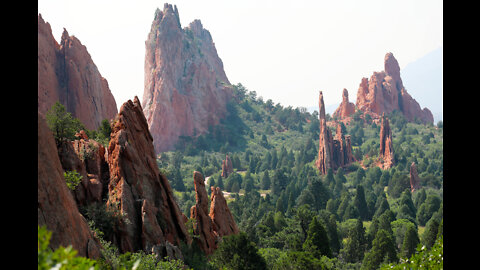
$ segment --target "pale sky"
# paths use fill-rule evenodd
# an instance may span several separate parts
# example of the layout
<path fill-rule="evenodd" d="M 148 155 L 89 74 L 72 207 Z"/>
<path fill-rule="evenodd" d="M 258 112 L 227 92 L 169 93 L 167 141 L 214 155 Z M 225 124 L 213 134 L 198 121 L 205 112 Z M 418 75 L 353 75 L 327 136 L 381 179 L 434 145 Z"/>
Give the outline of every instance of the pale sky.
<path fill-rule="evenodd" d="M 195 19 L 200 19 L 204 27 L 210 31 L 219 56 L 223 62 L 227 77 L 232 84 L 240 83 L 266 100 L 270 99 L 285 106 L 302 107 L 318 106 L 318 90 L 323 91 L 325 105 L 340 103 L 343 87 L 349 91 L 350 102 L 355 103 L 357 90 L 362 77 L 370 77 L 374 71 L 382 71 L 384 58 L 387 52 L 393 53 L 401 68 L 443 45 L 443 0 L 391 0 L 307 1 L 303 0 L 287 1 L 280 0 L 270 1 L 247 0 L 237 1 L 214 0 L 208 1 L 191 0 L 175 1 L 171 0 L 167 2 L 176 5 L 179 12 L 182 29 Z M 145 43 L 157 7 L 163 10 L 164 1 L 86 0 L 39 0 L 38 11 L 46 22 L 50 22 L 55 40 L 59 41 L 64 28 L 72 35 L 76 36 L 88 50 L 103 77 L 107 79 L 118 106 L 137 95 L 141 101 L 143 96 Z"/>

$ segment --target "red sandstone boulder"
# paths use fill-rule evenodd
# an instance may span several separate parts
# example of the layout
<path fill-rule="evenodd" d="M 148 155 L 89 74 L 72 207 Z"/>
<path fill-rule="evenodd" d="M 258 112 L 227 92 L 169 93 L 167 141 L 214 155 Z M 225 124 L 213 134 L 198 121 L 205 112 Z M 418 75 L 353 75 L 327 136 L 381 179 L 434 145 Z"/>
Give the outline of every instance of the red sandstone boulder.
<path fill-rule="evenodd" d="M 145 57 L 145 80 L 142 104 L 147 121 L 151 132 L 156 153 L 173 149 L 180 136 L 196 136 L 206 133 L 209 127 L 217 124 L 226 114 L 226 104 L 232 94 L 231 86 L 225 74 L 222 61 L 218 56 L 216 49 L 209 31 L 204 29 L 200 21 L 196 20 L 182 30 L 177 7 L 165 3 L 163 11 L 157 10 L 147 39 L 145 43 L 146 50 Z"/>
<path fill-rule="evenodd" d="M 384 170 L 393 167 L 394 163 L 393 141 L 392 136 L 392 132 L 390 128 L 388 118 L 385 117 L 385 114 L 383 114 L 382 117 L 380 133 L 380 140 L 379 157 L 379 161 L 378 166 Z"/>
<path fill-rule="evenodd" d="M 52 232 L 52 237 L 50 243 L 50 247 L 55 249 L 61 246 L 66 246 L 71 245 L 76 250 L 80 256 L 85 256 L 91 258 L 98 258 L 100 255 L 100 245 L 89 228 L 85 219 L 79 212 L 77 206 L 73 197 L 65 182 L 63 175 L 63 169 L 57 151 L 55 140 L 44 119 L 39 111 L 38 120 L 38 225 L 42 226 L 46 225 L 47 229 Z"/>
<path fill-rule="evenodd" d="M 44 21 L 40 13 L 38 16 L 38 109 L 41 113 L 45 113 L 56 101 L 60 101 L 73 116 L 77 118 L 90 130 L 96 130 L 103 119 L 112 119 L 117 114 L 117 107 L 113 96 L 108 86 L 108 82 L 100 74 L 85 46 L 74 36 L 69 36 L 65 29 L 62 35 L 60 45 L 53 37 L 50 25 Z"/>
<path fill-rule="evenodd" d="M 182 242 L 190 244 L 191 240 L 186 229 L 182 214 L 174 198 L 172 190 L 166 177 L 160 173 L 155 157 L 152 137 L 148 129 L 148 125 L 138 98 L 136 96 L 133 102 L 130 100 L 124 103 L 114 121 L 108 149 L 108 163 L 110 171 L 110 181 L 108 187 L 108 196 L 107 207 L 119 213 L 121 217 L 119 224 L 114 229 L 114 241 L 122 252 L 142 250 L 149 253 L 159 245 L 165 245 L 164 240 L 178 246 Z"/>

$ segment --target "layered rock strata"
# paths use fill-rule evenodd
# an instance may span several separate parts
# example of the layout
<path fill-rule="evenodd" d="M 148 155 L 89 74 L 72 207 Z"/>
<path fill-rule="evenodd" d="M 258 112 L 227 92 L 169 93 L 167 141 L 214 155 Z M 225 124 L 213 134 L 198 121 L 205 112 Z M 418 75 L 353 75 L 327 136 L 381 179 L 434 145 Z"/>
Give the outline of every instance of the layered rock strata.
<path fill-rule="evenodd" d="M 388 169 L 394 166 L 394 152 L 393 145 L 392 132 L 390 128 L 388 119 L 383 112 L 381 120 L 380 137 L 379 160 L 378 166 L 383 169 Z"/>
<path fill-rule="evenodd" d="M 198 20 L 193 21 L 190 25 L 182 29 L 177 8 L 169 4 L 165 4 L 162 11 L 157 9 L 145 45 L 146 49 L 144 70 L 145 74 L 144 91 L 142 105 L 151 132 L 156 153 L 173 150 L 180 136 L 196 136 L 206 133 L 209 127 L 217 124 L 226 114 L 226 105 L 232 94 L 232 88 L 225 74 L 222 61 L 218 56 L 215 46 L 209 31 L 203 28 L 202 23 Z"/>
<path fill-rule="evenodd" d="M 164 245 L 166 241 L 177 246 L 182 242 L 190 244 L 191 240 L 186 229 L 183 216 L 175 200 L 167 178 L 160 172 L 156 163 L 152 137 L 148 129 L 148 125 L 138 98 L 136 96 L 133 102 L 130 100 L 124 103 L 114 121 L 112 128 L 111 137 L 108 148 L 108 160 L 110 176 L 110 182 L 108 186 L 108 197 L 107 206 L 112 210 L 117 212 L 121 217 L 119 224 L 114 230 L 114 242 L 122 252 L 142 250 L 146 252 L 151 252 Z"/>
<path fill-rule="evenodd" d="M 95 238 L 85 219 L 79 212 L 76 202 L 66 184 L 63 174 L 64 171 L 58 155 L 55 141 L 53 135 L 49 129 L 42 114 L 39 111 L 38 120 L 38 194 L 38 225 L 41 226 L 45 225 L 52 234 L 50 245 L 51 248 L 55 249 L 61 246 L 66 247 L 70 245 L 76 250 L 80 256 L 92 258 L 99 258 L 100 254 L 100 244 Z"/>
<path fill-rule="evenodd" d="M 356 106 L 361 111 L 369 114 L 374 118 L 379 118 L 384 113 L 390 113 L 395 110 L 402 112 L 408 121 L 413 121 L 417 119 L 424 123 L 433 123 L 433 116 L 430 110 L 427 108 L 422 109 L 416 100 L 412 98 L 403 85 L 400 75 L 400 68 L 398 62 L 395 58 L 392 53 L 386 53 L 384 63 L 384 71 L 378 72 L 374 72 L 370 79 L 362 78 L 357 94 Z"/>
<path fill-rule="evenodd" d="M 114 118 L 117 113 L 117 106 L 114 98 L 109 88 L 107 80 L 102 77 L 86 48 L 75 36 L 70 36 L 65 28 L 61 38 L 60 45 L 53 37 L 50 24 L 45 22 L 40 14 L 38 16 L 38 111 L 44 113 L 51 108 L 54 103 L 58 101 L 65 106 L 67 111 L 77 118 L 84 124 L 87 129 L 95 130 L 99 127 L 102 120 Z"/>
<path fill-rule="evenodd" d="M 318 157 L 316 161 L 316 166 L 321 174 L 326 174 L 330 167 L 334 170 L 347 165 L 354 161 L 352 153 L 350 136 L 346 136 L 342 133 L 340 124 L 337 124 L 337 132 L 335 138 L 333 138 L 332 134 L 327 125 L 325 114 L 325 108 L 322 91 L 319 92 L 319 113 L 320 127 L 319 144 Z"/>

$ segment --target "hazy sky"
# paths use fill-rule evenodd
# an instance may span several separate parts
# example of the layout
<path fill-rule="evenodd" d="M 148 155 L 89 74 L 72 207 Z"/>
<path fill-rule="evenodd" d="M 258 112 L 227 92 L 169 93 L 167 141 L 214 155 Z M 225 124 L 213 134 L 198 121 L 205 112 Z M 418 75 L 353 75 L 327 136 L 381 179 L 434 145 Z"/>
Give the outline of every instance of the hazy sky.
<path fill-rule="evenodd" d="M 323 90 L 325 105 L 340 103 L 343 87 L 348 89 L 351 102 L 355 102 L 357 90 L 362 77 L 370 77 L 374 71 L 382 71 L 386 52 L 392 52 L 402 68 L 443 44 L 443 2 L 438 0 L 404 0 L 298 1 L 255 1 L 251 0 L 233 1 L 218 0 L 206 1 L 191 0 L 175 1 L 170 0 L 168 3 L 177 5 L 183 28 L 195 19 L 200 19 L 204 27 L 210 31 L 218 53 L 223 62 L 226 74 L 232 85 L 240 82 L 250 90 L 254 90 L 266 100 L 270 99 L 285 106 L 302 107 L 318 106 L 318 91 Z M 87 49 L 100 72 L 108 81 L 118 107 L 136 95 L 142 100 L 144 85 L 144 68 L 145 42 L 157 7 L 163 10 L 164 1 L 86 0 L 39 0 L 38 11 L 51 26 L 55 40 L 59 41 L 64 27 L 72 35 L 77 37 Z"/>

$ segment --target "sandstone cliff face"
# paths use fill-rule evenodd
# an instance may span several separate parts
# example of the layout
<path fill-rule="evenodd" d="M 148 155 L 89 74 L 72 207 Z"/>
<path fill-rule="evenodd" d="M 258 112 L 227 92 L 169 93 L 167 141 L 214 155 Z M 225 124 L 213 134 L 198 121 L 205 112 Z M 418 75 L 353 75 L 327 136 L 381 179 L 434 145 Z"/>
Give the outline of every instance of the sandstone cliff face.
<path fill-rule="evenodd" d="M 216 49 L 209 31 L 204 29 L 200 21 L 196 20 L 187 27 L 181 28 L 177 7 L 165 3 L 163 11 L 157 10 L 146 42 L 145 65 L 145 80 L 142 104 L 147 121 L 153 138 L 156 153 L 173 149 L 178 140 L 179 136 L 193 136 L 202 134 L 208 131 L 209 126 L 218 124 L 220 119 L 226 115 L 226 104 L 232 94 L 231 86 L 225 74 L 222 61 L 218 56 Z"/>
<path fill-rule="evenodd" d="M 110 181 L 108 187 L 108 199 L 107 206 L 118 211 L 123 216 L 119 225 L 115 229 L 114 241 L 122 252 L 142 250 L 149 252 L 155 251 L 162 247 L 171 246 L 164 241 L 178 246 L 182 240 L 187 243 L 191 242 L 185 226 L 183 217 L 175 200 L 170 186 L 165 176 L 161 174 L 156 163 L 152 137 L 148 129 L 148 125 L 138 98 L 135 97 L 133 102 L 130 100 L 124 103 L 114 121 L 112 128 L 111 138 L 108 148 L 108 163 L 110 171 Z"/>
<path fill-rule="evenodd" d="M 319 144 L 318 157 L 316 161 L 316 166 L 319 170 L 321 174 L 326 174 L 331 167 L 334 170 L 347 165 L 354 161 L 352 153 L 350 136 L 346 136 L 342 133 L 340 124 L 337 123 L 336 135 L 334 139 L 327 125 L 325 113 L 325 108 L 323 98 L 323 94 L 320 90 L 319 97 L 319 113 L 320 127 Z"/>
<path fill-rule="evenodd" d="M 379 167 L 383 169 L 388 169 L 394 166 L 394 154 L 393 145 L 392 132 L 390 128 L 388 118 L 387 119 L 383 113 L 381 121 L 380 137 L 379 160 Z"/>
<path fill-rule="evenodd" d="M 47 229 L 52 232 L 52 236 L 50 245 L 54 250 L 61 245 L 66 247 L 70 245 L 77 250 L 79 255 L 97 259 L 100 255 L 100 245 L 95 239 L 84 218 L 79 212 L 77 206 L 70 190 L 68 189 L 63 176 L 63 169 L 57 153 L 57 148 L 54 138 L 45 121 L 41 113 L 39 111 L 38 120 L 38 221 L 38 226 L 46 225 Z"/>
<path fill-rule="evenodd" d="M 419 178 L 415 162 L 412 162 L 410 169 L 410 181 L 411 191 L 412 193 L 420 188 L 420 178 Z"/>
<path fill-rule="evenodd" d="M 341 119 L 345 119 L 349 117 L 351 115 L 355 113 L 355 104 L 349 102 L 348 94 L 348 90 L 347 89 L 343 89 L 342 97 L 342 101 L 338 108 L 334 112 L 333 116 L 341 120 Z"/>
<path fill-rule="evenodd" d="M 424 123 L 433 123 L 433 116 L 429 109 L 425 108 L 422 110 L 417 101 L 410 96 L 403 85 L 400 75 L 400 68 L 398 63 L 392 53 L 387 53 L 385 57 L 384 66 L 384 71 L 380 72 L 374 72 L 370 79 L 362 78 L 357 94 L 356 106 L 362 111 L 369 114 L 374 118 L 379 118 L 384 113 L 390 113 L 395 110 L 401 111 L 405 116 L 408 121 L 413 121 L 417 118 Z"/>
<path fill-rule="evenodd" d="M 89 129 L 97 129 L 103 119 L 110 119 L 114 118 L 117 112 L 117 106 L 106 79 L 102 77 L 92 59 L 85 46 L 74 36 L 69 36 L 68 32 L 64 30 L 59 44 L 53 37 L 50 25 L 44 21 L 40 14 L 38 16 L 38 109 L 41 113 L 45 113 L 56 101 L 60 101 L 73 116 L 77 118 Z"/>

